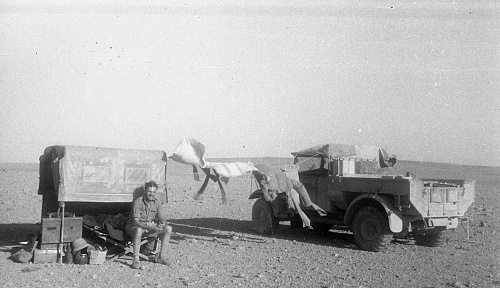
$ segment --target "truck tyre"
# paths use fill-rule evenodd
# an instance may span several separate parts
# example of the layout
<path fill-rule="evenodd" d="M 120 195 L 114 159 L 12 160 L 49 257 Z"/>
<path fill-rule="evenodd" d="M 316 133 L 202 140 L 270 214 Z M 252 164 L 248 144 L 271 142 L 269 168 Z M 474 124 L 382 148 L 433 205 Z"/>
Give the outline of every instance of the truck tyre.
<path fill-rule="evenodd" d="M 328 232 L 333 226 L 333 225 L 325 223 L 311 222 L 311 225 L 315 232 L 321 233 Z"/>
<path fill-rule="evenodd" d="M 358 211 L 354 218 L 352 228 L 355 240 L 362 250 L 377 252 L 386 247 L 391 241 L 393 236 L 389 228 L 387 216 L 373 206 L 367 206 Z"/>
<path fill-rule="evenodd" d="M 252 221 L 255 228 L 258 233 L 268 235 L 274 234 L 279 224 L 278 219 L 273 215 L 272 211 L 271 206 L 268 202 L 261 198 L 254 203 L 252 211 Z"/>
<path fill-rule="evenodd" d="M 418 234 L 414 235 L 415 242 L 417 245 L 431 247 L 437 247 L 442 245 L 445 241 L 446 230 L 440 230 L 436 232 L 429 234 Z"/>

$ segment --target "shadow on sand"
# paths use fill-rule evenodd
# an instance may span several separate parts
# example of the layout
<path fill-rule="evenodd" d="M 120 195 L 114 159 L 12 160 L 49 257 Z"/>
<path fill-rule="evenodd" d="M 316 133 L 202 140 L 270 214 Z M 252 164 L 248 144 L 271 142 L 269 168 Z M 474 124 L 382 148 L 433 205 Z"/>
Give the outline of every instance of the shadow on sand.
<path fill-rule="evenodd" d="M 186 241 L 193 238 L 202 241 L 220 241 L 229 240 L 237 234 L 246 234 L 246 236 L 242 236 L 247 242 L 264 243 L 268 243 L 274 239 L 278 239 L 339 248 L 358 249 L 354 243 L 353 234 L 342 231 L 331 230 L 323 233 L 318 233 L 312 229 L 302 228 L 303 229 L 292 228 L 288 225 L 280 224 L 277 230 L 273 235 L 263 235 L 256 233 L 251 221 L 222 218 L 193 218 L 191 219 L 171 219 L 169 222 L 173 229 L 173 234 L 171 240 L 178 242 Z M 13 253 L 22 246 L 21 242 L 28 240 L 29 235 L 35 235 L 40 228 L 40 224 L 30 223 L 13 223 L 11 224 L 0 224 L 0 252 L 8 252 Z"/>
<path fill-rule="evenodd" d="M 39 224 L 29 223 L 14 223 L 10 224 L 0 224 L 0 252 L 14 252 L 23 246 L 20 242 L 27 241 L 30 234 L 35 235 L 40 228 Z"/>
<path fill-rule="evenodd" d="M 253 226 L 251 221 L 222 218 L 193 218 L 191 219 L 171 219 L 169 222 L 173 229 L 174 235 L 177 233 L 190 236 L 183 237 L 178 234 L 177 239 L 188 238 L 209 237 L 221 240 L 229 239 L 238 233 L 254 235 L 254 237 L 249 237 L 245 236 L 245 240 L 253 242 L 266 243 L 273 239 L 278 239 L 327 246 L 341 248 L 358 249 L 354 243 L 354 238 L 352 234 L 342 231 L 331 230 L 323 233 L 318 233 L 312 229 L 302 228 L 292 228 L 288 225 L 280 225 L 273 235 L 265 235 L 257 234 Z"/>

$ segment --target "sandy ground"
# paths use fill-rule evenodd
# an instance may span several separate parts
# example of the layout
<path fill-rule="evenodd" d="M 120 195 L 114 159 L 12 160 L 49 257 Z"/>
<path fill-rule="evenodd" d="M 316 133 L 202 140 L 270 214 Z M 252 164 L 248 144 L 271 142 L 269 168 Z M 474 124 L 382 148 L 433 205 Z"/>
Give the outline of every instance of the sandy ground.
<path fill-rule="evenodd" d="M 19 242 L 26 240 L 27 235 L 35 231 L 40 220 L 41 196 L 37 195 L 38 183 L 38 170 L 21 166 L 11 165 L 0 170 L 0 210 L 2 217 L 0 224 L 0 286 L 5 287 L 131 287 L 373 287 L 500 287 L 499 239 L 500 189 L 499 168 L 466 166 L 466 175 L 472 175 L 476 180 L 476 200 L 469 210 L 470 224 L 470 241 L 467 242 L 465 226 L 448 233 L 448 241 L 443 247 L 433 248 L 416 246 L 413 240 L 392 242 L 387 250 L 377 253 L 362 251 L 357 248 L 350 233 L 332 230 L 320 235 L 309 229 L 291 229 L 288 222 L 282 222 L 277 235 L 265 236 L 256 234 L 251 223 L 251 211 L 254 200 L 247 199 L 254 186 L 250 177 L 231 179 L 226 188 L 228 204 L 221 204 L 220 193 L 212 181 L 203 198 L 198 201 L 191 199 L 202 183 L 194 181 L 189 169 L 169 169 L 169 218 L 174 230 L 170 246 L 172 267 L 143 261 L 145 270 L 134 270 L 129 267 L 132 261 L 131 256 L 125 256 L 114 262 L 97 265 L 14 263 L 9 256 L 20 247 Z M 442 166 L 436 165 L 435 169 L 440 170 Z"/>

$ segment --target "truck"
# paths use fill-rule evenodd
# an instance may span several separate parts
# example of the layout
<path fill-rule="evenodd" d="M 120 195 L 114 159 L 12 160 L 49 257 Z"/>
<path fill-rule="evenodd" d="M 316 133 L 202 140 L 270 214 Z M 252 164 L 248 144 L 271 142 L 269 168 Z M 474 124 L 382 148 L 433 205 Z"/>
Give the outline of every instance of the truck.
<path fill-rule="evenodd" d="M 475 197 L 475 180 L 439 179 L 420 179 L 408 171 L 403 175 L 395 173 L 390 165 L 395 163 L 396 157 L 386 149 L 373 146 L 328 143 L 291 153 L 294 157 L 294 169 L 282 169 L 288 177 L 298 179 L 305 187 L 312 201 L 326 211 L 327 216 L 322 216 L 314 210 L 304 209 L 313 229 L 322 232 L 334 229 L 351 231 L 358 246 L 364 250 L 377 252 L 387 247 L 393 238 L 413 238 L 418 246 L 439 247 L 445 240 L 446 231 L 457 228 Z M 280 221 L 289 221 L 292 228 L 303 227 L 302 220 L 296 213 L 291 212 L 284 203 L 270 203 L 274 201 L 284 201 L 282 196 L 270 202 L 265 201 L 260 190 L 256 190 L 250 195 L 250 199 L 257 199 L 252 208 L 252 221 L 258 233 L 273 234 Z"/>
<path fill-rule="evenodd" d="M 144 183 L 153 179 L 159 186 L 156 198 L 161 202 L 167 202 L 166 174 L 167 164 L 167 157 L 165 152 L 160 150 L 146 150 L 64 145 L 54 145 L 46 148 L 40 158 L 38 195 L 42 196 L 41 220 L 38 245 L 33 260 L 36 263 L 62 262 L 63 247 L 82 237 L 84 220 L 85 215 L 115 215 L 120 214 L 127 215 L 131 208 L 132 201 L 144 194 Z M 90 263 L 96 259 L 91 258 Z"/>

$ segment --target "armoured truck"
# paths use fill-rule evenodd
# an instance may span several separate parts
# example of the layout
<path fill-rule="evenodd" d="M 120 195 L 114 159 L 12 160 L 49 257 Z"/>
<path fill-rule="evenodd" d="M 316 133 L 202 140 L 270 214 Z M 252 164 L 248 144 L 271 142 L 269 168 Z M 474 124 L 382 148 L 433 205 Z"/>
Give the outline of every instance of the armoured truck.
<path fill-rule="evenodd" d="M 314 210 L 303 209 L 310 220 L 312 228 L 319 231 L 327 231 L 331 229 L 348 230 L 352 231 L 355 240 L 361 249 L 369 251 L 379 251 L 387 246 L 393 238 L 413 238 L 417 245 L 433 247 L 441 245 L 444 241 L 446 231 L 457 227 L 475 198 L 475 181 L 447 179 L 420 179 L 408 172 L 403 175 L 396 174 L 391 166 L 395 163 L 396 158 L 385 149 L 371 146 L 333 144 L 326 144 L 292 153 L 294 157 L 294 169 L 283 170 L 288 177 L 300 180 L 305 187 L 312 201 L 327 212 L 327 216 L 321 216 Z M 302 227 L 302 219 L 284 204 L 266 202 L 262 196 L 262 191 L 256 190 L 249 198 L 258 198 L 252 210 L 252 221 L 260 233 L 272 233 L 281 221 L 290 221 L 292 227 Z M 272 201 L 283 201 L 283 197 L 279 197 Z"/>

